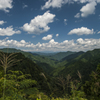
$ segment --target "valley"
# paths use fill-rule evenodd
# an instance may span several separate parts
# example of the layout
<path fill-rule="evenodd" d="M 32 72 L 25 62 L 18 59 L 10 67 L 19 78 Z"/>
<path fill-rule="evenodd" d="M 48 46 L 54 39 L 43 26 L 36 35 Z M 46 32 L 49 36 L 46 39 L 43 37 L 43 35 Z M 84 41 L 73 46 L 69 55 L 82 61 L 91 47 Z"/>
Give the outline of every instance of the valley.
<path fill-rule="evenodd" d="M 95 72 L 99 70 L 100 56 L 100 49 L 96 49 L 89 51 L 85 52 L 81 51 L 77 52 L 67 51 L 67 52 L 49 53 L 42 53 L 26 52 L 12 48 L 5 48 L 0 50 L 2 53 L 3 51 L 5 55 L 13 53 L 17 54 L 16 55 L 15 59 L 18 60 L 22 59 L 21 60 L 21 61 L 11 67 L 7 68 L 7 72 L 8 76 L 10 74 L 9 72 L 10 70 L 15 71 L 20 71 L 24 74 L 22 75 L 31 75 L 30 79 L 33 80 L 37 81 L 37 85 L 31 86 L 29 87 L 25 86 L 28 88 L 32 88 L 33 87 L 37 89 L 36 91 L 40 91 L 44 93 L 46 93 L 47 96 L 50 96 L 51 93 L 53 93 L 52 97 L 60 97 L 65 96 L 66 92 L 68 94 L 70 94 L 71 90 L 70 89 L 72 88 L 68 88 L 69 83 L 67 83 L 69 75 L 70 75 L 71 79 L 69 78 L 70 81 L 74 80 L 75 79 L 79 81 L 80 79 L 79 74 L 81 77 L 81 84 L 85 93 L 88 95 L 87 89 L 91 89 L 89 88 L 86 89 L 86 85 L 87 87 L 92 81 L 90 77 L 91 74 L 93 78 L 94 76 L 93 72 Z M 0 71 L 3 72 L 3 68 L 1 67 L 0 66 Z M 0 76 L 1 78 L 4 73 L 1 73 Z M 62 92 L 57 92 L 58 90 Z M 87 84 L 86 81 L 88 81 L 88 82 Z M 92 86 L 93 84 L 89 85 Z M 9 78 L 6 79 L 9 80 Z M 96 79 L 97 83 L 99 80 L 97 81 Z M 57 90 L 57 91 L 54 90 L 58 89 Z M 29 84 L 31 83 L 26 83 Z M 26 90 L 29 91 L 31 90 Z M 91 97 L 86 97 L 89 98 Z M 2 95 L 1 93 L 0 95 Z"/>

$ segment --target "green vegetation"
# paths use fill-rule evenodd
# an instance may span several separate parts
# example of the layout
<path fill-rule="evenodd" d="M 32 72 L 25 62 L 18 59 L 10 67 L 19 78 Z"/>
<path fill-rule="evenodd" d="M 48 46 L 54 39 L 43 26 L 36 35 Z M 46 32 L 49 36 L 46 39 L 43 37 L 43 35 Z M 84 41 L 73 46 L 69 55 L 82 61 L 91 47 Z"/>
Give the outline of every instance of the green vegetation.
<path fill-rule="evenodd" d="M 9 53 L 0 52 L 0 100 L 100 100 L 100 53 L 100 49 L 96 49 L 91 51 L 83 52 L 79 52 L 68 55 L 59 61 L 53 60 L 47 57 L 38 55 L 32 55 L 31 53 L 25 52 L 18 50 L 18 53 L 16 49 L 10 49 Z"/>
<path fill-rule="evenodd" d="M 67 56 L 72 55 L 70 54 L 75 54 L 77 52 L 66 51 L 68 52 L 60 52 L 53 55 L 48 56 L 48 58 L 52 59 L 57 60 L 59 61 Z"/>

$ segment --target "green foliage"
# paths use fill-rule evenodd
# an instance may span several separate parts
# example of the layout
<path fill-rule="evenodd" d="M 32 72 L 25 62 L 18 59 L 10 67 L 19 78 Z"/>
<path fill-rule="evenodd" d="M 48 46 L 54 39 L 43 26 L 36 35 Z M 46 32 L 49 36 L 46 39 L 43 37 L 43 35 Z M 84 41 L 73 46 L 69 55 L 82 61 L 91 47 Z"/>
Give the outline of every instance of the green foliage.
<path fill-rule="evenodd" d="M 29 79 L 30 75 L 25 75 L 20 71 L 11 71 L 10 69 L 9 74 L 6 75 L 6 79 L 7 77 L 5 87 L 6 88 L 5 95 L 6 96 L 5 99 L 12 100 L 19 98 L 17 99 L 20 100 L 24 99 L 25 100 L 24 98 L 28 98 L 29 96 L 30 95 L 38 92 L 38 89 L 36 88 L 37 82 L 35 80 Z M 1 91 L 3 91 L 3 88 L 2 90 L 3 86 L 3 82 L 4 78 L 1 78 L 0 81 L 1 84 L 0 85 L 1 88 L 0 89 L 2 89 Z M 1 97 L 2 95 L 2 93 L 1 95 L 0 97 L 3 98 Z"/>
<path fill-rule="evenodd" d="M 98 64 L 96 71 L 97 72 L 92 72 L 90 76 L 91 76 L 91 80 L 90 81 L 86 81 L 84 85 L 83 84 L 83 89 L 85 93 L 86 94 L 88 99 L 93 100 L 99 100 L 100 96 L 100 64 Z"/>
<path fill-rule="evenodd" d="M 82 55 L 76 54 L 78 55 L 77 57 L 74 53 L 73 55 L 74 57 L 70 57 L 69 55 L 68 59 L 66 56 L 66 58 L 63 62 L 66 64 L 64 65 L 62 63 L 62 66 L 57 67 L 53 72 L 52 74 L 55 75 L 56 72 L 56 75 L 61 75 L 65 76 L 69 74 L 74 78 L 77 79 L 79 78 L 77 77 L 76 73 L 78 69 L 82 75 L 82 79 L 84 83 L 86 80 L 89 80 L 89 76 L 91 73 L 91 72 L 96 70 L 97 66 L 100 61 L 100 55 L 99 57 L 100 53 L 100 49 L 94 49 L 96 50 L 88 51 L 86 53 L 80 54 Z M 64 70 L 63 67 L 64 66 L 65 66 Z M 75 56 L 77 58 L 74 58 Z M 66 63 L 65 62 L 66 60 Z"/>
<path fill-rule="evenodd" d="M 7 68 L 11 67 L 12 66 L 18 62 L 18 60 L 15 60 L 15 55 L 16 57 L 15 53 L 10 54 L 6 53 L 8 54 L 1 52 L 0 53 L 0 61 L 1 65 L 0 63 L 1 67 L 3 67 L 4 71 L 4 80 L 3 93 L 3 100 L 5 99 L 5 90 L 6 78 L 6 74 Z"/>
<path fill-rule="evenodd" d="M 50 60 L 49 58 L 42 56 L 37 55 L 35 56 L 29 53 L 28 53 L 21 51 L 23 53 L 17 53 L 17 55 L 10 58 L 10 55 L 13 55 L 8 53 L 6 57 L 6 53 L 3 54 L 4 57 L 0 57 L 1 63 L 3 66 L 0 66 L 0 100 L 3 99 L 3 91 L 4 81 L 6 78 L 5 85 L 5 100 L 100 100 L 100 64 L 97 64 L 100 62 L 100 51 L 99 49 L 95 49 L 97 50 L 88 51 L 85 53 L 80 52 L 80 53 L 71 54 L 71 55 L 64 58 L 64 59 L 59 62 L 54 60 Z M 13 62 L 14 60 L 15 59 L 17 60 L 15 61 L 22 59 L 21 61 L 17 62 L 17 65 L 9 63 L 9 61 Z M 7 65 L 11 64 L 11 67 L 3 67 L 5 66 L 4 63 L 6 62 L 7 62 L 6 65 L 9 64 Z M 3 68 L 6 68 L 7 74 L 4 73 L 3 69 L 6 70 Z M 7 61 L 6 61 L 6 59 L 7 57 L 11 59 Z M 53 77 L 51 77 L 46 74 L 51 73 L 48 75 L 53 75 Z M 89 74 L 91 78 L 89 80 Z M 32 62 L 35 61 L 36 63 Z M 16 49 L 15 52 L 17 52 Z M 43 67 L 44 71 L 42 69 Z M 92 71 L 93 69 L 93 73 Z M 91 72 L 91 76 L 90 74 Z M 81 75 L 82 73 L 82 77 Z"/>
<path fill-rule="evenodd" d="M 71 89 L 72 87 L 71 91 L 72 95 L 70 96 L 70 100 L 87 100 L 85 94 L 82 90 L 79 90 L 80 84 L 81 83 L 74 84 L 72 81 L 71 84 Z"/>

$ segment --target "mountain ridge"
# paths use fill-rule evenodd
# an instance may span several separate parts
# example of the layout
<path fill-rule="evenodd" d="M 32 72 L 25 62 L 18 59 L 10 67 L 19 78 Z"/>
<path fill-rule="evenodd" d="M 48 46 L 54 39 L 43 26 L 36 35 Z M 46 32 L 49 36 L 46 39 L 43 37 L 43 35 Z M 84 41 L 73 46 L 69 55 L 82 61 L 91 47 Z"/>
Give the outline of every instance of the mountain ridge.
<path fill-rule="evenodd" d="M 65 76 L 69 74 L 73 75 L 72 76 L 72 77 L 76 77 L 77 79 L 77 75 L 76 72 L 79 71 L 81 72 L 79 73 L 81 73 L 83 77 L 87 77 L 82 79 L 85 80 L 89 79 L 88 78 L 88 75 L 97 68 L 97 64 L 99 64 L 100 62 L 100 49 L 93 49 L 95 50 L 90 50 L 86 52 L 81 51 L 77 52 L 70 52 L 70 54 L 60 60 L 59 61 L 54 59 L 50 59 L 48 55 L 48 57 L 46 56 L 36 55 L 38 54 L 34 55 L 28 52 L 23 52 L 25 51 L 18 50 L 18 52 L 20 52 L 26 56 L 24 57 L 28 57 L 29 58 L 43 69 L 47 74 L 51 76 L 56 77 L 60 75 L 64 75 Z M 17 52 L 17 50 L 16 49 L 12 50 L 11 48 L 11 51 Z"/>

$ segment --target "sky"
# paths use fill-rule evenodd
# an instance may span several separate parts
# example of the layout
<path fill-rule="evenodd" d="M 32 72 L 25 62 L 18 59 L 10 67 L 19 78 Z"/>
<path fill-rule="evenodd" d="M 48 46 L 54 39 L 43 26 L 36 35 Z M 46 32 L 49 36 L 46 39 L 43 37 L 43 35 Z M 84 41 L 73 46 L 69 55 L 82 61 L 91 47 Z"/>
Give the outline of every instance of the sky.
<path fill-rule="evenodd" d="M 76 51 L 86 51 L 100 48 L 100 0 L 0 0 L 0 48 L 14 48 L 26 51 L 37 52 L 57 52 Z"/>

